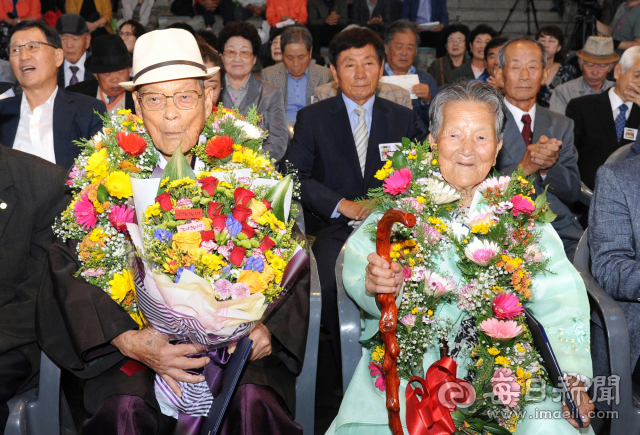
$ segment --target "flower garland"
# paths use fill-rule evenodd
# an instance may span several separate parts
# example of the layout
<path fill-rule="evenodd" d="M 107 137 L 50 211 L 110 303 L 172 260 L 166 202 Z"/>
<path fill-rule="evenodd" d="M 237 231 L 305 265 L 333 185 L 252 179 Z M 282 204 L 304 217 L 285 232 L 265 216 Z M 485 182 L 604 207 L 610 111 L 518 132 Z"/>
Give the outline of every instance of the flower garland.
<path fill-rule="evenodd" d="M 539 236 L 535 229 L 536 222 L 550 222 L 555 218 L 542 193 L 534 202 L 529 195 L 534 193 L 533 183 L 520 173 L 507 177 L 490 177 L 480 185 L 481 208 L 466 215 L 459 210 L 459 195 L 446 183 L 439 171 L 437 154 L 426 142 L 413 144 L 404 139 L 402 144 L 375 177 L 385 181 L 382 187 L 370 190 L 369 197 L 381 213 L 390 208 L 398 208 L 414 214 L 418 220 L 413 230 L 398 225 L 392 235 L 392 258 L 402 266 L 404 271 L 404 288 L 398 315 L 397 339 L 401 349 L 398 364 L 399 375 L 407 380 L 414 376 L 424 376 L 423 357 L 429 347 L 451 342 L 461 333 L 454 328 L 452 319 L 435 314 L 443 303 L 454 303 L 465 312 L 470 332 L 462 344 L 455 343 L 451 355 L 469 357 L 468 374 L 476 393 L 476 401 L 468 408 L 452 413 L 457 429 L 466 434 L 514 433 L 521 416 L 520 410 L 529 403 L 541 401 L 531 388 L 532 379 L 547 377 L 525 321 L 523 306 L 531 299 L 531 280 L 545 271 L 548 260 L 537 245 Z M 381 392 L 385 389 L 381 366 L 385 351 L 382 343 L 378 336 L 368 344 L 371 352 L 370 372 Z M 437 271 L 437 263 L 455 254 L 461 256 L 456 265 L 462 276 L 460 286 L 450 277 Z M 453 216 L 467 228 L 466 235 L 456 235 L 450 225 Z M 373 238 L 376 228 L 376 223 L 365 229 Z M 498 394 L 505 384 L 513 394 Z"/>
<path fill-rule="evenodd" d="M 55 234 L 62 239 L 76 239 L 80 241 L 77 248 L 78 258 L 82 266 L 77 274 L 88 282 L 99 287 L 109 294 L 141 327 L 144 323 L 136 302 L 131 265 L 133 250 L 126 227 L 127 223 L 133 222 L 134 216 L 130 178 L 148 178 L 156 167 L 159 156 L 143 126 L 143 121 L 128 110 L 119 110 L 117 114 L 101 116 L 105 128 L 91 139 L 76 143 L 82 150 L 72 169 L 67 184 L 73 189 L 73 198 L 66 210 L 57 218 L 53 229 Z"/>

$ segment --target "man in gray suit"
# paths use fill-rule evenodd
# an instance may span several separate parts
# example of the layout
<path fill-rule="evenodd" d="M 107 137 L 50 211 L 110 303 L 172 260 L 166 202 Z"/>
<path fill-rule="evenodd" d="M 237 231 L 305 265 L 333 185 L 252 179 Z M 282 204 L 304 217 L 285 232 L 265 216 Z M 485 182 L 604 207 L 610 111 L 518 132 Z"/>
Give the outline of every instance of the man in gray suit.
<path fill-rule="evenodd" d="M 281 48 L 283 55 L 283 62 L 264 69 L 261 75 L 262 79 L 273 84 L 282 90 L 286 112 L 286 120 L 290 123 L 295 123 L 298 110 L 310 104 L 315 88 L 332 81 L 331 69 L 311 63 L 313 42 L 311 34 L 308 29 L 302 26 L 292 26 L 285 29 L 281 35 Z"/>
<path fill-rule="evenodd" d="M 580 192 L 580 178 L 577 164 L 578 154 L 573 142 L 573 121 L 561 115 L 536 105 L 536 97 L 541 85 L 547 78 L 549 72 L 546 66 L 546 54 L 543 46 L 530 38 L 522 36 L 511 39 L 500 48 L 499 55 L 499 64 L 498 77 L 504 82 L 505 100 L 508 111 L 503 147 L 498 156 L 496 167 L 501 173 L 511 175 L 520 165 L 527 176 L 535 176 L 536 195 L 541 194 L 548 185 L 547 195 L 552 211 L 558 215 L 552 224 L 563 242 L 566 254 L 571 262 L 583 230 L 572 210 L 572 206 L 578 200 Z"/>

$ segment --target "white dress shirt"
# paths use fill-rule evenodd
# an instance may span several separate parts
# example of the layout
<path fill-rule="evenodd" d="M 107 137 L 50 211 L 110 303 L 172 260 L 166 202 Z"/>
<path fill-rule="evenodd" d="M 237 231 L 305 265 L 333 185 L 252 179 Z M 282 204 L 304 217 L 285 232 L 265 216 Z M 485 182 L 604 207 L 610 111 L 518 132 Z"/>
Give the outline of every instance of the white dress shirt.
<path fill-rule="evenodd" d="M 54 101 L 58 91 L 58 86 L 44 104 L 36 107 L 32 111 L 24 93 L 21 102 L 20 118 L 13 146 L 13 148 L 42 158 L 52 163 L 56 164 L 53 131 L 53 119 Z"/>
<path fill-rule="evenodd" d="M 633 102 L 629 101 L 625 103 L 615 91 L 615 86 L 609 89 L 608 93 L 613 113 L 613 117 L 614 121 L 615 121 L 620 112 L 619 108 L 622 104 L 626 104 L 628 108 L 625 114 L 627 121 L 629 118 L 633 103 Z"/>
<path fill-rule="evenodd" d="M 65 59 L 64 62 L 64 71 L 65 89 L 69 84 L 72 76 L 72 72 L 70 68 L 71 66 L 75 66 L 79 68 L 77 72 L 75 73 L 79 83 L 80 82 L 84 81 L 85 69 L 86 51 L 75 65 L 71 63 Z"/>
<path fill-rule="evenodd" d="M 514 118 L 518 127 L 519 131 L 522 132 L 524 125 L 522 118 L 524 114 L 529 114 L 531 118 L 531 130 L 533 134 L 535 122 L 536 110 L 537 105 L 535 103 L 532 107 L 528 112 L 525 112 L 520 109 L 507 101 L 506 97 L 504 101 L 509 112 L 510 111 Z"/>

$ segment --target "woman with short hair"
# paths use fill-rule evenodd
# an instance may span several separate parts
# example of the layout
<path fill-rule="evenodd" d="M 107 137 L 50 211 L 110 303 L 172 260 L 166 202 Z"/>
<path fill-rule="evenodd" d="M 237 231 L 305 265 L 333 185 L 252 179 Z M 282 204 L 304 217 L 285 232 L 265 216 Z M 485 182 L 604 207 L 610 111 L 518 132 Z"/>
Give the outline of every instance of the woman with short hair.
<path fill-rule="evenodd" d="M 459 67 L 469 59 L 466 49 L 466 45 L 470 32 L 467 26 L 460 24 L 451 24 L 443 30 L 442 35 L 447 53 L 445 56 L 435 59 L 431 64 L 428 71 L 436 80 L 439 87 L 442 87 L 450 83 L 450 79 L 452 71 Z"/>

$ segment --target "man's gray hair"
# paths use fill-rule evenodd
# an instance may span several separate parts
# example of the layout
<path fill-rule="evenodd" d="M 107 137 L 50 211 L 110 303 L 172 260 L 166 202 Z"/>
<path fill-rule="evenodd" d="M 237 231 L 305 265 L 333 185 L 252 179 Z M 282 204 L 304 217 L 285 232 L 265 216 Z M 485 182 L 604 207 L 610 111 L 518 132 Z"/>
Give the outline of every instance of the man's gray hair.
<path fill-rule="evenodd" d="M 415 35 L 416 41 L 416 51 L 421 41 L 420 36 L 420 32 L 416 24 L 408 20 L 404 19 L 400 19 L 392 23 L 386 31 L 385 36 L 384 42 L 386 46 L 389 46 L 394 37 L 396 33 L 407 32 L 411 32 Z"/>
<path fill-rule="evenodd" d="M 624 52 L 620 60 L 621 69 L 621 73 L 625 73 L 627 69 L 633 65 L 638 58 L 640 58 L 640 46 L 634 46 L 624 51 Z"/>
<path fill-rule="evenodd" d="M 483 103 L 489 105 L 495 120 L 495 128 L 498 142 L 503 138 L 507 116 L 506 109 L 502 95 L 492 86 L 483 81 L 473 81 L 456 83 L 445 88 L 437 93 L 431 103 L 429 112 L 430 126 L 430 131 L 433 136 L 436 137 L 443 123 L 443 114 L 446 104 L 460 102 L 474 102 Z"/>
<path fill-rule="evenodd" d="M 542 53 L 542 60 L 543 68 L 546 68 L 547 62 L 547 54 L 545 49 L 543 45 L 529 36 L 520 35 L 510 39 L 501 47 L 498 53 L 499 68 L 503 69 L 506 62 L 505 56 L 505 52 L 508 46 L 512 44 L 520 41 L 524 41 L 531 42 L 537 45 L 540 49 Z"/>
<path fill-rule="evenodd" d="M 310 51 L 313 45 L 313 39 L 311 34 L 309 30 L 305 27 L 296 25 L 285 28 L 281 35 L 280 44 L 282 53 L 284 53 L 287 44 L 296 43 L 304 43 L 307 51 Z"/>

